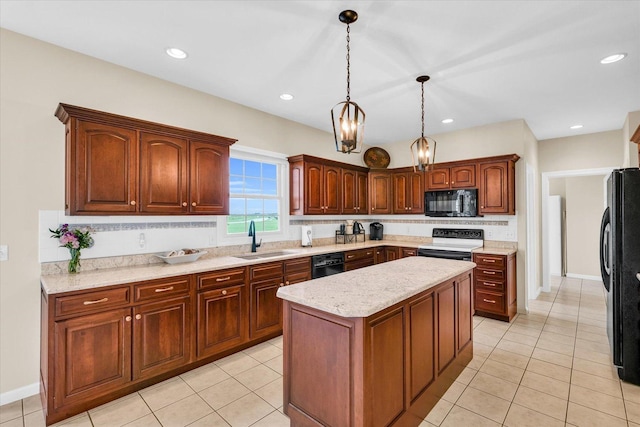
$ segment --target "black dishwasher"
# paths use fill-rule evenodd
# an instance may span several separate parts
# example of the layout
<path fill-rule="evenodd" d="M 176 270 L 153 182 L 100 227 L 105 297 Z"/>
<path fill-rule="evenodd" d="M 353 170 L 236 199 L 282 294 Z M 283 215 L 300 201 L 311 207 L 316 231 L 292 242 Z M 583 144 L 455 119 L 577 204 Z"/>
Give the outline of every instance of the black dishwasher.
<path fill-rule="evenodd" d="M 312 256 L 312 278 L 314 279 L 344 272 L 344 255 L 342 251 L 337 253 L 332 253 Z"/>

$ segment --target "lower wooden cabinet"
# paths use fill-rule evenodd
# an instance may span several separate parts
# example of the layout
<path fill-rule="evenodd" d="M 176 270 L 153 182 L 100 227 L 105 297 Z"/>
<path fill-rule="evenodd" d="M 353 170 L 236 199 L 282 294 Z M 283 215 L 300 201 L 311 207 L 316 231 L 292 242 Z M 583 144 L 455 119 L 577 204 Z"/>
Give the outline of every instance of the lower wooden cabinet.
<path fill-rule="evenodd" d="M 385 247 L 385 259 L 388 263 L 388 261 L 392 261 L 400 258 L 400 251 L 398 247 Z"/>
<path fill-rule="evenodd" d="M 413 256 L 417 256 L 417 248 L 413 247 L 414 248 L 408 247 L 401 247 L 400 250 L 400 258 L 408 257 Z"/>
<path fill-rule="evenodd" d="M 239 285 L 222 287 L 198 293 L 197 336 L 197 357 L 200 358 L 214 355 L 242 344 L 248 339 L 246 291 L 246 287 L 244 283 Z"/>
<path fill-rule="evenodd" d="M 475 313 L 479 315 L 506 321 L 511 321 L 517 312 L 516 265 L 516 257 L 515 253 L 509 255 L 474 253 L 473 260 L 476 264 L 474 277 L 475 307 Z"/>
<path fill-rule="evenodd" d="M 369 248 L 367 249 L 363 249 L 347 251 L 344 254 L 344 271 L 349 271 L 373 265 L 375 264 L 375 248 Z"/>

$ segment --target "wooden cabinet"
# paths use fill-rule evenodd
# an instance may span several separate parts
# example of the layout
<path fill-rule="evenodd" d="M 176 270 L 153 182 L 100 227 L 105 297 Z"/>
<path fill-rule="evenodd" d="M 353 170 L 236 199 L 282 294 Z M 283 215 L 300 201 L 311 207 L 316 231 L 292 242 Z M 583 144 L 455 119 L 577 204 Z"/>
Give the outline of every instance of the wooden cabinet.
<path fill-rule="evenodd" d="M 228 214 L 228 169 L 229 147 L 236 140 L 64 104 L 60 104 L 55 114 L 66 126 L 66 196 L 65 210 L 68 215 L 166 214 Z"/>
<path fill-rule="evenodd" d="M 404 169 L 394 170 L 392 174 L 393 184 L 393 214 L 406 214 L 411 213 L 416 214 L 420 214 L 424 213 L 424 174 L 421 172 L 414 172 L 412 168 L 402 168 Z"/>
<path fill-rule="evenodd" d="M 515 163 L 519 157 L 514 155 L 507 158 L 503 157 L 485 159 L 479 162 L 478 211 L 478 215 L 495 214 L 506 214 L 511 215 L 515 214 Z"/>
<path fill-rule="evenodd" d="M 374 248 L 370 248 L 366 249 L 361 249 L 348 251 L 344 253 L 344 270 L 349 271 L 373 265 L 375 264 L 375 252 Z"/>
<path fill-rule="evenodd" d="M 375 264 L 377 264 L 386 262 L 385 246 L 380 246 L 375 248 L 374 249 L 374 258 Z"/>
<path fill-rule="evenodd" d="M 400 250 L 400 258 L 403 258 L 413 256 L 417 256 L 417 248 L 407 247 L 401 247 Z"/>
<path fill-rule="evenodd" d="M 342 168 L 342 178 L 343 182 L 342 189 L 342 214 L 357 214 L 361 213 L 366 214 L 368 211 L 368 175 L 366 171 Z"/>
<path fill-rule="evenodd" d="M 427 190 L 442 190 L 464 188 L 472 188 L 476 186 L 476 163 L 462 164 L 455 164 L 445 163 L 447 164 L 437 165 L 431 171 L 426 173 L 426 184 L 425 186 Z"/>
<path fill-rule="evenodd" d="M 385 247 L 385 261 L 392 261 L 400 258 L 400 249 L 397 247 Z"/>
<path fill-rule="evenodd" d="M 474 275 L 475 309 L 476 314 L 501 320 L 511 321 L 517 312 L 516 265 L 516 254 L 502 255 L 482 253 L 483 254 L 473 253 L 473 261 L 477 264 Z"/>
<path fill-rule="evenodd" d="M 245 280 L 246 276 L 246 268 L 237 268 L 196 275 L 196 281 L 198 290 L 197 303 L 197 357 L 202 358 L 217 354 L 243 344 L 248 340 L 248 313 L 247 296 Z"/>
<path fill-rule="evenodd" d="M 261 264 L 249 267 L 249 336 L 252 340 L 257 338 L 276 335 L 282 332 L 282 300 L 275 295 L 279 287 L 311 279 L 311 257 Z"/>
<path fill-rule="evenodd" d="M 392 176 L 390 172 L 377 171 L 369 173 L 369 214 L 389 214 L 393 213 L 393 209 Z"/>

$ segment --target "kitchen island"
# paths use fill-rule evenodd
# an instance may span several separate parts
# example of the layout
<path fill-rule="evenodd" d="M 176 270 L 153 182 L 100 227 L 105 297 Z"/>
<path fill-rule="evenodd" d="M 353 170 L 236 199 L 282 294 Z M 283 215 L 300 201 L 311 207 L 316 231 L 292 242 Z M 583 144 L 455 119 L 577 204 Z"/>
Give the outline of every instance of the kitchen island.
<path fill-rule="evenodd" d="M 417 426 L 472 358 L 472 276 L 475 263 L 423 257 L 409 257 L 395 261 L 280 288 L 277 295 L 284 300 L 284 411 L 290 418 L 292 426 Z"/>

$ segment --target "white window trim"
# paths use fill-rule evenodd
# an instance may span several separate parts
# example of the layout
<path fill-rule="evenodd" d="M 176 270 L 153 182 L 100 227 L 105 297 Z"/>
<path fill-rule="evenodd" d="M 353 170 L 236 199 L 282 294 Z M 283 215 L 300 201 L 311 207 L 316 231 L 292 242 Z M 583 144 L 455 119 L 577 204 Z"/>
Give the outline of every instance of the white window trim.
<path fill-rule="evenodd" d="M 276 232 L 257 232 L 257 242 L 261 239 L 265 242 L 275 242 L 289 239 L 289 163 L 285 154 L 249 147 L 234 144 L 230 149 L 230 157 L 260 162 L 264 162 L 276 164 L 278 168 L 278 175 L 277 175 L 279 198 L 281 207 L 280 218 L 280 230 Z M 227 234 L 227 216 L 218 216 L 217 224 L 216 228 L 217 232 L 217 242 L 218 246 L 224 246 L 248 244 L 252 241 L 245 233 L 231 234 Z"/>

